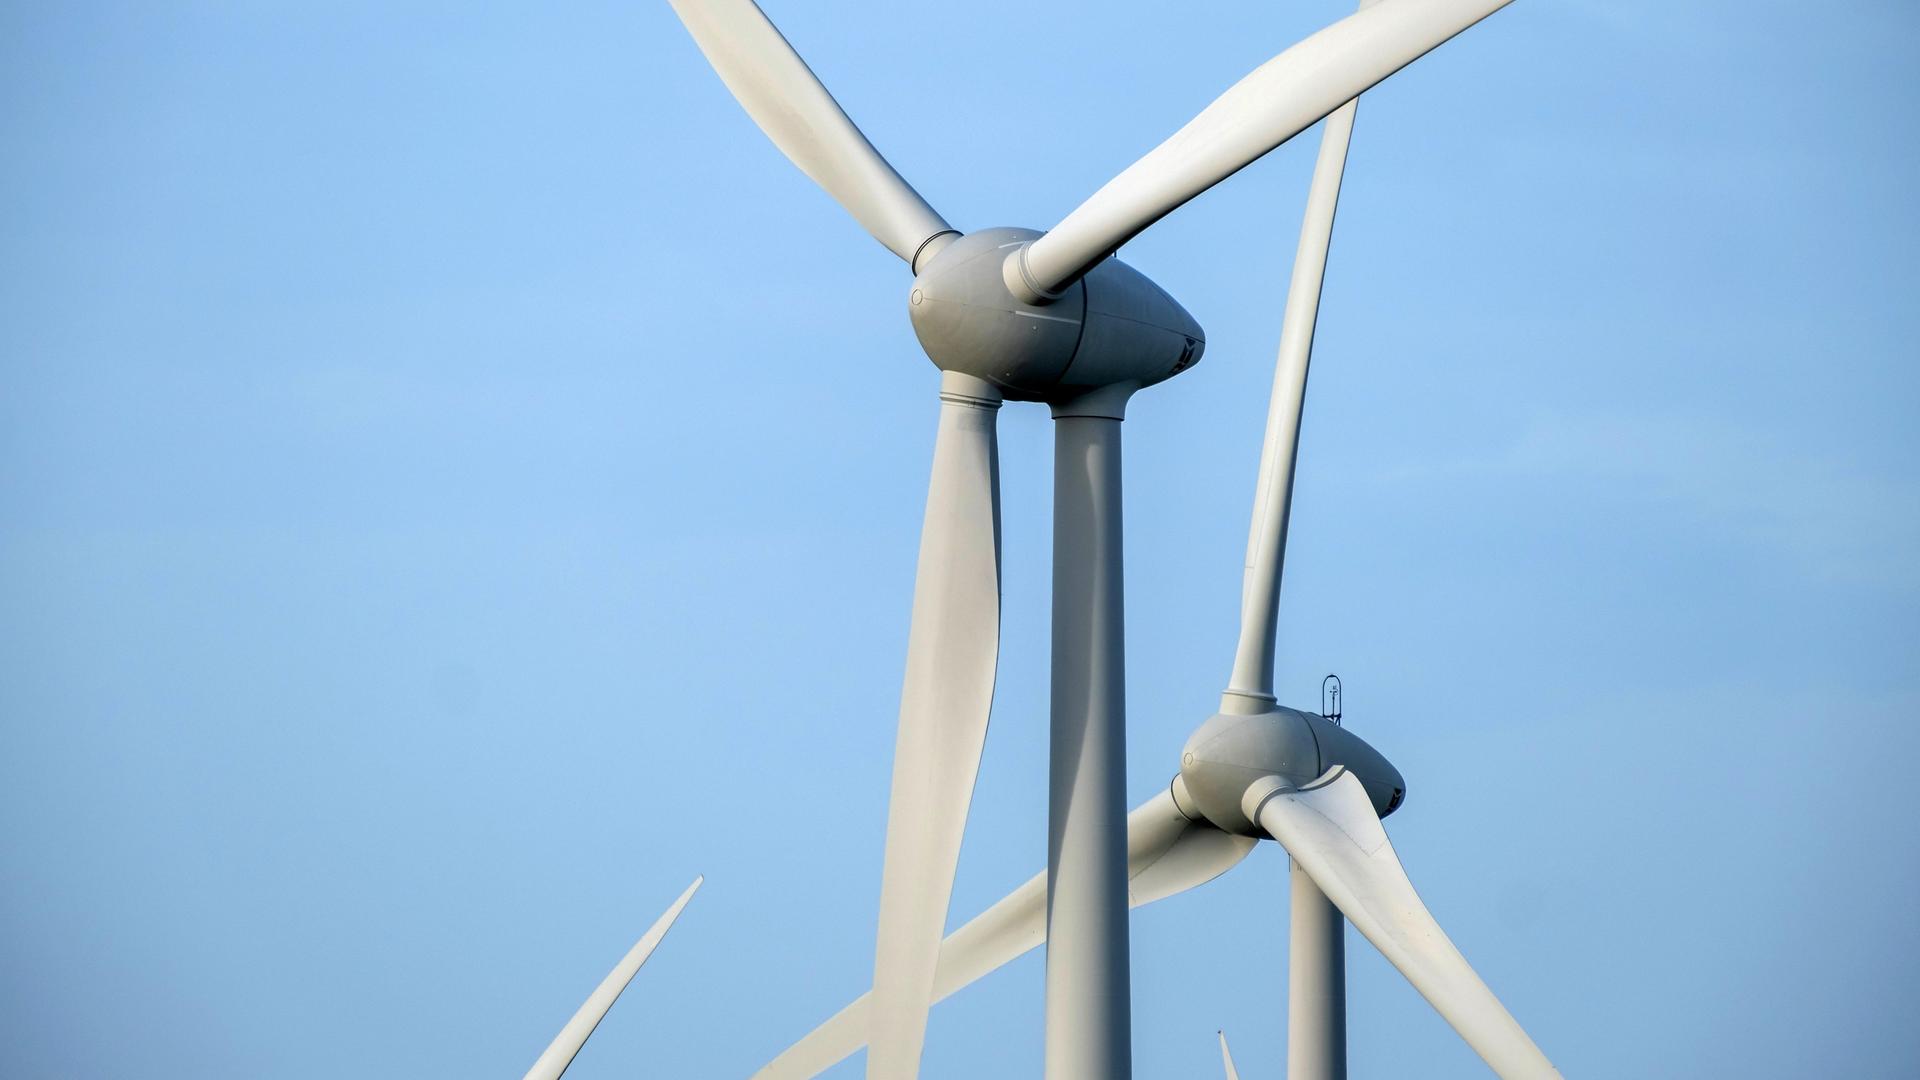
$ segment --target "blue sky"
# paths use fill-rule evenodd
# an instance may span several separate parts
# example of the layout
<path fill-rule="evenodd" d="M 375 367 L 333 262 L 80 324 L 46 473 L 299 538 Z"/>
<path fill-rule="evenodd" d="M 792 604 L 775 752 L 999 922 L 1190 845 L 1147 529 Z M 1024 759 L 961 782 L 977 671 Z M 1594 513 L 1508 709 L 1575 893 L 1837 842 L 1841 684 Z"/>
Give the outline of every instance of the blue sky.
<path fill-rule="evenodd" d="M 697 872 L 708 884 L 575 1065 L 576 1076 L 744 1076 L 868 984 L 891 745 L 937 385 L 905 318 L 906 274 L 755 131 L 663 5 L 73 4 L 0 8 L 0 1034 L 0 1073 L 15 1077 L 518 1076 L 620 953 Z M 1348 723 L 1396 761 L 1411 791 L 1388 826 L 1416 884 L 1461 948 L 1568 1076 L 1903 1077 L 1918 1071 L 1920 829 L 1907 798 L 1920 735 L 1920 161 L 1912 4 L 1519 2 L 1364 98 L 1322 312 L 1283 605 L 1282 700 L 1312 708 L 1327 670 L 1345 678 Z M 877 145 L 956 226 L 1048 225 L 1258 63 L 1344 10 L 1327 4 L 892 4 L 771 4 L 769 11 Z M 1209 331 L 1205 362 L 1135 400 L 1126 429 L 1131 802 L 1156 792 L 1227 677 L 1254 465 L 1314 131 L 1139 236 L 1122 254 L 1181 299 Z M 1133 928 L 1136 1076 L 1217 1076 L 1212 1031 L 1225 1027 L 1249 1078 L 1284 1070 L 1285 861 L 1270 844 L 1217 883 L 1136 913 Z M 1006 608 L 998 699 L 955 895 L 957 923 L 1043 862 L 1050 423 L 1043 409 L 1002 411 Z M 1353 1075 L 1483 1076 L 1478 1060 L 1357 937 L 1349 948 Z M 1036 953 L 935 1011 L 925 1076 L 1035 1075 L 1042 962 Z"/>

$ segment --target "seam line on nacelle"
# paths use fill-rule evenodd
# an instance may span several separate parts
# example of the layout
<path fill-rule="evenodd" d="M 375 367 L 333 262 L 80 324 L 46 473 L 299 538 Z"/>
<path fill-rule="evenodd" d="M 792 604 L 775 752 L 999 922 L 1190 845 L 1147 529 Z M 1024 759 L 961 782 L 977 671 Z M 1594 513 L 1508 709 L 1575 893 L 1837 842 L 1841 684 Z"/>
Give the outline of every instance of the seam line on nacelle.
<path fill-rule="evenodd" d="M 1090 310 L 1089 287 L 1085 277 L 1074 283 L 1079 287 L 1082 300 L 1082 308 L 1073 349 L 1068 360 L 1048 390 L 1049 394 L 1063 384 L 1073 367 L 1083 343 L 1087 320 Z"/>

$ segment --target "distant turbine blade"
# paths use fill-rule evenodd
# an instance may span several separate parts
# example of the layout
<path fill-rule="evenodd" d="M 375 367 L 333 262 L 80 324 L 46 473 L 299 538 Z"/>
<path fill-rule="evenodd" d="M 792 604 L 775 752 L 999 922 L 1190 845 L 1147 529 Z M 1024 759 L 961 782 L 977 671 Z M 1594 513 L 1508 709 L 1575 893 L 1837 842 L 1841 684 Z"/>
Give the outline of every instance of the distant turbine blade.
<path fill-rule="evenodd" d="M 988 725 L 996 671 L 1000 611 L 999 520 L 996 425 L 1000 396 L 986 383 L 962 374 L 943 374 L 941 408 L 921 542 L 891 788 L 882 889 L 876 934 L 874 1035 L 867 1075 L 878 1080 L 907 1080 L 917 1074 L 940 949 L 965 824 Z"/>
<path fill-rule="evenodd" d="M 1284 51 L 1231 87 L 1188 124 L 1100 189 L 1050 231 L 1014 256 L 1019 265 L 1009 269 L 1009 285 L 1021 279 L 1034 301 L 1054 295 L 1128 240 L 1181 205 L 1282 144 L 1340 106 L 1511 0 L 1384 0 L 1322 30 Z"/>
<path fill-rule="evenodd" d="M 1240 1080 L 1223 1031 L 1217 1032 L 1222 1057 L 1226 1080 Z"/>
<path fill-rule="evenodd" d="M 525 1075 L 525 1080 L 557 1080 L 566 1070 L 585 1042 L 673 924 L 704 879 L 700 875 L 650 928 L 595 990 Z"/>
<path fill-rule="evenodd" d="M 1208 882 L 1239 863 L 1256 844 L 1256 839 L 1229 835 L 1205 823 L 1194 823 L 1181 814 L 1168 793 L 1163 792 L 1128 815 L 1128 855 L 1130 906 L 1138 907 Z M 1046 885 L 1043 871 L 949 936 L 940 947 L 934 1001 L 940 1001 L 1045 942 Z M 755 1074 L 754 1080 L 807 1080 L 848 1057 L 867 1043 L 871 993 L 861 996 Z"/>
<path fill-rule="evenodd" d="M 790 160 L 851 213 L 870 234 L 910 264 L 923 244 L 933 236 L 953 230 L 890 165 L 867 140 L 782 35 L 751 0 L 670 0 L 674 9 L 725 84 L 764 133 Z"/>
<path fill-rule="evenodd" d="M 1247 802 L 1264 799 L 1251 816 L 1288 851 L 1339 910 L 1411 983 L 1503 1080 L 1557 1080 L 1559 1073 L 1451 943 L 1413 889 L 1358 777 L 1339 767 L 1306 787 L 1295 791 L 1272 780 L 1249 791 Z"/>

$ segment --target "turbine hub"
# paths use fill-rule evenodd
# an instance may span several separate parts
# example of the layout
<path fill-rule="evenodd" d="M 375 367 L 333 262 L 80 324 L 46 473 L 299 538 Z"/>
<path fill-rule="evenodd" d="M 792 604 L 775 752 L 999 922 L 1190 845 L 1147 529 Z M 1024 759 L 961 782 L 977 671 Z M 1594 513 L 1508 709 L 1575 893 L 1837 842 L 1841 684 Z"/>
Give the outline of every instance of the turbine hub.
<path fill-rule="evenodd" d="M 1360 780 L 1380 817 L 1388 816 L 1404 800 L 1405 783 L 1397 769 L 1363 739 L 1318 715 L 1276 706 L 1265 712 L 1250 715 L 1216 714 L 1201 725 L 1185 745 L 1175 795 L 1184 813 L 1201 816 L 1226 832 L 1249 836 L 1266 835 L 1244 812 L 1241 799 L 1252 784 L 1271 775 L 1294 787 L 1305 786 L 1336 765 L 1344 766 Z"/>
<path fill-rule="evenodd" d="M 926 258 L 909 295 L 909 312 L 917 337 L 936 367 L 977 377 L 995 386 L 1008 399 L 1060 403 L 1104 387 L 1126 385 L 1135 389 L 1165 380 L 1195 364 L 1204 350 L 1204 335 L 1194 318 L 1146 276 L 1114 257 L 1103 260 L 1053 302 L 1042 306 L 1022 302 L 1007 286 L 1004 271 L 1009 257 L 1042 234 L 1029 229 L 993 228 L 954 239 Z"/>

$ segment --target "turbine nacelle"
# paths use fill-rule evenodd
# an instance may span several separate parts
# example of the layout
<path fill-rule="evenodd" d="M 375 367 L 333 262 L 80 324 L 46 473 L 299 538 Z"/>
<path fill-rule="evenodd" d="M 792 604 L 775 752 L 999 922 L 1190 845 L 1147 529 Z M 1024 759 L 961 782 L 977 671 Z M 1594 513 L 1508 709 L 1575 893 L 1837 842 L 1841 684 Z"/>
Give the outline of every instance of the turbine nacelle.
<path fill-rule="evenodd" d="M 924 265 L 914 281 L 908 305 L 915 332 L 928 355 L 941 370 L 967 374 L 993 385 L 1008 399 L 1060 403 L 1107 386 L 1143 387 L 1165 380 L 1197 363 L 1204 349 L 1204 334 L 1195 320 L 1180 304 L 1143 274 L 1116 258 L 1106 258 L 1044 307 L 1022 301 L 1006 283 L 1008 260 L 1042 234 L 1033 230 L 996 227 L 953 239 L 950 233 L 930 241 L 915 263 Z"/>
<path fill-rule="evenodd" d="M 1360 781 L 1376 813 L 1384 818 L 1402 803 L 1407 785 L 1398 770 L 1365 740 L 1319 715 L 1277 706 L 1256 714 L 1215 714 L 1197 729 L 1183 749 L 1180 773 L 1172 791 L 1177 803 L 1189 817 L 1203 818 L 1227 833 L 1261 838 L 1268 833 L 1249 818 L 1242 798 L 1256 782 L 1275 776 L 1293 788 L 1304 788 L 1336 766 L 1343 766 Z"/>

